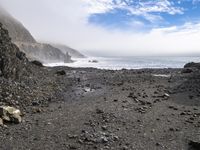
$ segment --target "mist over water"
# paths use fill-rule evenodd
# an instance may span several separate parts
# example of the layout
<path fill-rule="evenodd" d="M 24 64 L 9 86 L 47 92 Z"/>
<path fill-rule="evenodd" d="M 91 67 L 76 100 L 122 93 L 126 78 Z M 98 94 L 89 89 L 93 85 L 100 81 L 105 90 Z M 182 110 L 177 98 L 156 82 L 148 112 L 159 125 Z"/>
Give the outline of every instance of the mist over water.
<path fill-rule="evenodd" d="M 200 57 L 146 57 L 148 56 L 142 57 L 135 57 L 137 56 L 133 57 L 91 57 L 79 59 L 74 59 L 75 62 L 73 63 L 55 63 L 43 64 L 46 66 L 51 66 L 49 67 L 58 66 L 67 66 L 71 67 L 80 68 L 78 67 L 85 68 L 91 67 L 93 68 L 104 69 L 119 70 L 124 68 L 125 69 L 133 69 L 152 68 L 183 68 L 186 63 L 191 62 L 199 62 L 200 58 Z M 89 62 L 93 60 L 97 60 L 99 62 L 95 63 Z"/>

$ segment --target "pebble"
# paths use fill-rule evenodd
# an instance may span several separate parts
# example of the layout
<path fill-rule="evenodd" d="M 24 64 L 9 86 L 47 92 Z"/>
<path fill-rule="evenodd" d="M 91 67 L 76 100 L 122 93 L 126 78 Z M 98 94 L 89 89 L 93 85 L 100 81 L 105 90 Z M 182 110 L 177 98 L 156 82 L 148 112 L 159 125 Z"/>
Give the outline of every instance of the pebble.
<path fill-rule="evenodd" d="M 100 114 L 104 113 L 103 110 L 99 109 L 98 107 L 96 110 L 97 115 L 98 114 Z"/>

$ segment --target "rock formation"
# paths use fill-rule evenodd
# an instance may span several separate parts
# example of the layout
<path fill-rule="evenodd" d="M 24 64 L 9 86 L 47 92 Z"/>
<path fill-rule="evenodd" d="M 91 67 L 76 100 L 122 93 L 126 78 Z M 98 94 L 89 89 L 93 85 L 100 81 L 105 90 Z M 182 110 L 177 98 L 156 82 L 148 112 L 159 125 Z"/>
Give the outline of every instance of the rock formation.
<path fill-rule="evenodd" d="M 65 45 L 59 44 L 52 44 L 53 46 L 59 49 L 64 53 L 68 53 L 72 58 L 85 58 L 85 56 L 76 50 L 69 47 Z"/>
<path fill-rule="evenodd" d="M 28 62 L 26 58 L 24 53 L 19 50 L 17 46 L 11 43 L 11 39 L 8 35 L 8 31 L 4 29 L 3 28 L 1 22 L 0 24 L 0 75 L 5 77 L 6 78 L 19 78 L 20 74 L 25 70 L 25 66 Z"/>
<path fill-rule="evenodd" d="M 16 44 L 22 52 L 23 52 L 27 55 L 28 59 L 32 60 L 36 60 L 40 61 L 44 63 L 53 62 L 64 62 L 69 63 L 67 62 L 72 62 L 71 58 L 68 54 L 64 53 L 60 50 L 48 44 L 42 43 L 38 43 L 26 28 L 18 21 L 14 18 L 8 13 L 5 10 L 1 9 L 0 10 L 0 21 L 3 25 L 4 28 L 7 29 L 11 38 L 12 42 Z"/>

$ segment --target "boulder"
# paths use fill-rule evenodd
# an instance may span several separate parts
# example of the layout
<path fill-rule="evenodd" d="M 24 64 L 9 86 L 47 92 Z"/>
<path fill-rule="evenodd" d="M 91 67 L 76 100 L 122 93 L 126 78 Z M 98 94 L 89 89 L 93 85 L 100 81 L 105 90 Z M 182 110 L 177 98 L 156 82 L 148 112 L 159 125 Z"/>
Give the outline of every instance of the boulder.
<path fill-rule="evenodd" d="M 66 72 L 63 70 L 58 71 L 55 73 L 58 75 L 62 75 L 60 76 L 65 75 L 66 75 Z"/>
<path fill-rule="evenodd" d="M 189 141 L 189 143 L 188 143 L 190 148 L 188 149 L 195 150 L 199 150 L 200 148 L 200 143 L 196 141 Z"/>
<path fill-rule="evenodd" d="M 34 60 L 35 61 L 31 61 L 31 63 L 37 66 L 42 67 L 43 67 L 43 65 L 40 61 Z"/>
<path fill-rule="evenodd" d="M 90 63 L 98 63 L 98 60 L 89 60 Z"/>
<path fill-rule="evenodd" d="M 182 69 L 181 73 L 192 73 L 193 71 L 193 69 L 191 68 L 185 68 L 183 69 Z"/>
<path fill-rule="evenodd" d="M 7 106 L 1 106 L 0 109 L 0 117 L 4 120 L 8 122 L 19 123 L 22 121 L 21 116 L 21 112 L 20 110 L 13 107 Z"/>
<path fill-rule="evenodd" d="M 186 64 L 185 64 L 184 68 L 195 68 L 200 69 L 200 63 L 191 62 Z"/>

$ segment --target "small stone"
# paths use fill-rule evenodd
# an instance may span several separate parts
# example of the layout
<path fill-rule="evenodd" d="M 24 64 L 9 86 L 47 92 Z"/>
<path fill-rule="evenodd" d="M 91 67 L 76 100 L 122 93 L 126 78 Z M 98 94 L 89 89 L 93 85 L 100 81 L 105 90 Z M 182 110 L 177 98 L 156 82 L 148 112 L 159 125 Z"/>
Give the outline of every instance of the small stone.
<path fill-rule="evenodd" d="M 117 136 L 115 136 L 113 137 L 114 141 L 118 141 L 119 139 L 119 137 Z"/>
<path fill-rule="evenodd" d="M 108 141 L 108 139 L 106 137 L 102 136 L 101 139 L 102 143 L 107 143 Z"/>
<path fill-rule="evenodd" d="M 74 145 L 69 145 L 69 149 L 76 149 L 78 148 Z"/>
<path fill-rule="evenodd" d="M 61 71 L 57 71 L 56 74 L 61 76 L 66 75 L 66 72 L 63 70 L 59 70 Z"/>
<path fill-rule="evenodd" d="M 170 96 L 170 95 L 166 93 L 165 92 L 164 97 L 169 98 Z"/>
<path fill-rule="evenodd" d="M 189 99 L 193 99 L 194 96 L 190 95 L 189 94 Z"/>
<path fill-rule="evenodd" d="M 3 126 L 3 119 L 0 118 L 0 126 Z"/>
<path fill-rule="evenodd" d="M 69 134 L 67 135 L 70 139 L 74 139 L 78 137 L 77 135 L 73 135 Z"/>
<path fill-rule="evenodd" d="M 101 128 L 105 131 L 106 129 L 107 131 L 107 126 L 102 126 Z"/>
<path fill-rule="evenodd" d="M 97 114 L 100 114 L 104 113 L 103 110 L 97 108 L 96 111 Z"/>
<path fill-rule="evenodd" d="M 157 146 L 158 146 L 162 145 L 159 143 L 154 144 Z"/>
<path fill-rule="evenodd" d="M 122 149 L 123 150 L 128 150 L 128 147 L 127 146 L 123 146 Z"/>

